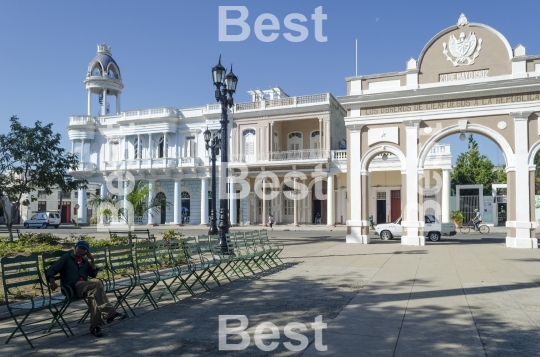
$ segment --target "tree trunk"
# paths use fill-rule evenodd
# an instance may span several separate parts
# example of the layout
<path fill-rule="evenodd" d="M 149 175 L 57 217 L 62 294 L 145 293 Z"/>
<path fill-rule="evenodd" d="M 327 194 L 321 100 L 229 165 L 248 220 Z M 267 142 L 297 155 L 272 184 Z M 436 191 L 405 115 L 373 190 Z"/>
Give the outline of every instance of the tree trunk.
<path fill-rule="evenodd" d="M 6 215 L 6 228 L 8 229 L 9 235 L 9 241 L 12 242 L 14 241 L 12 229 L 13 223 L 15 219 L 18 210 L 16 204 L 12 203 L 9 209 L 10 213 L 8 218 Z M 7 211 L 6 209 L 5 212 Z"/>

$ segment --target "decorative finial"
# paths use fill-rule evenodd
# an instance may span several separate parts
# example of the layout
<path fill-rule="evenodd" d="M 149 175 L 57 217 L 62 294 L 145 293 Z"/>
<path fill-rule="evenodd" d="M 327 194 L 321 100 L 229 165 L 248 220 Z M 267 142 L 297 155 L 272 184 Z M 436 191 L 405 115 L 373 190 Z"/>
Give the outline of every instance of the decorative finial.
<path fill-rule="evenodd" d="M 220 65 L 221 61 L 221 55 L 220 53 L 218 62 Z"/>
<path fill-rule="evenodd" d="M 468 24 L 468 21 L 465 15 L 462 13 L 459 18 L 458 21 L 457 26 L 460 27 Z"/>
<path fill-rule="evenodd" d="M 105 53 L 110 55 L 111 53 L 111 47 L 106 45 L 105 43 L 101 44 L 98 44 L 98 53 Z"/>

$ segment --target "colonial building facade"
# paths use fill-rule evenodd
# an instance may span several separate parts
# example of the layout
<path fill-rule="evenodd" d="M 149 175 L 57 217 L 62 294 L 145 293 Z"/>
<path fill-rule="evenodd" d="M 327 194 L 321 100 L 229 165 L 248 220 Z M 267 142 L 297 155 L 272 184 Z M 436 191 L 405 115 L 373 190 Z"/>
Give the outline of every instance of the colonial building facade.
<path fill-rule="evenodd" d="M 525 47 L 521 45 L 512 48 L 504 36 L 496 30 L 486 25 L 470 22 L 462 14 L 457 23 L 441 31 L 428 42 L 416 60 L 412 58 L 406 62 L 406 71 L 347 78 L 347 95 L 338 99 L 347 111 L 345 121 L 347 129 L 348 155 L 347 159 L 349 191 L 347 243 L 369 243 L 368 218 L 373 209 L 370 205 L 370 184 L 379 173 L 373 172 L 375 156 L 393 154 L 397 159 L 397 170 L 387 173 L 394 184 L 400 188 L 404 235 L 400 241 L 406 245 L 424 245 L 423 222 L 427 196 L 441 195 L 439 213 L 444 223 L 449 221 L 449 167 L 442 165 L 442 172 L 429 169 L 429 156 L 436 144 L 451 134 L 479 133 L 493 140 L 503 152 L 507 176 L 506 246 L 520 248 L 537 248 L 534 196 L 534 157 L 540 146 L 540 80 L 540 56 L 526 55 Z M 485 209 L 480 201 L 480 212 Z"/>
<path fill-rule="evenodd" d="M 347 136 L 344 118 L 348 113 L 331 93 L 290 97 L 279 86 L 266 90 L 251 90 L 252 101 L 233 105 L 229 114 L 229 177 L 219 174 L 223 181 L 230 208 L 230 220 L 232 225 L 267 224 L 270 214 L 277 224 L 323 224 L 331 226 L 344 223 L 350 218 L 347 205 L 350 188 L 347 172 Z M 72 152 L 79 155 L 80 165 L 73 175 L 85 178 L 98 188 L 94 190 L 104 198 L 111 193 L 122 195 L 123 191 L 114 182 L 118 176 L 132 175 L 133 180 L 146 180 L 151 188 L 151 196 L 162 195 L 170 204 L 136 219 L 138 224 L 208 224 L 211 204 L 210 163 L 203 136 L 205 129 L 218 130 L 221 110 L 218 104 L 186 108 L 167 107 L 122 111 L 120 101 L 123 85 L 120 68 L 112 57 L 110 47 L 100 43 L 96 56 L 89 64 L 85 81 L 87 93 L 87 114 L 70 117 L 67 129 L 72 145 Z M 372 197 L 369 205 L 377 223 L 393 220 L 401 214 L 401 181 L 387 175 L 386 170 L 400 170 L 398 155 L 374 155 L 370 185 Z M 451 163 L 449 145 L 437 145 L 428 152 L 428 170 L 449 170 Z M 91 211 L 82 209 L 77 212 L 80 224 L 89 223 Z M 80 190 L 77 194 L 79 207 L 86 207 L 87 192 Z M 217 198 L 221 196 L 217 184 Z"/>

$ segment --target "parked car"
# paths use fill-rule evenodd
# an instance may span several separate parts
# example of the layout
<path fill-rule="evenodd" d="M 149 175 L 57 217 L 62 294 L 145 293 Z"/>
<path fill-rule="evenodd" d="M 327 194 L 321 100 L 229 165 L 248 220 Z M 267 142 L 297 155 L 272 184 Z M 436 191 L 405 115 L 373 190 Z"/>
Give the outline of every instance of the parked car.
<path fill-rule="evenodd" d="M 456 231 L 454 223 L 440 223 L 433 214 L 425 214 L 424 234 L 430 241 L 435 242 L 439 241 L 442 235 L 451 236 L 455 235 Z M 402 227 L 401 225 L 402 217 L 399 217 L 395 222 L 389 223 L 379 224 L 375 226 L 376 231 L 375 234 L 380 236 L 382 240 L 390 240 L 396 237 L 402 237 Z"/>
<path fill-rule="evenodd" d="M 49 211 L 45 212 L 38 212 L 29 219 L 23 222 L 24 228 L 36 227 L 41 228 L 49 228 L 47 227 L 52 226 L 57 229 L 60 225 L 61 221 L 59 212 L 53 211 Z"/>

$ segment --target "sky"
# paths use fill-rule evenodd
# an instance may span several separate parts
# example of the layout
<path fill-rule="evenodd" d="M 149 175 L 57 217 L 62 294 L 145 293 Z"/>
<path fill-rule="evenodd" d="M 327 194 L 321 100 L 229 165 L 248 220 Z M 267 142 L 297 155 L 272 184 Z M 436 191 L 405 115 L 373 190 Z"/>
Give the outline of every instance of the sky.
<path fill-rule="evenodd" d="M 527 54 L 540 54 L 537 23 L 531 15 L 540 13 L 540 4 L 537 0 L 504 2 L 483 1 L 451 2 L 386 0 L 372 1 L 315 0 L 233 1 L 156 1 L 110 0 L 106 2 L 35 0 L 0 1 L 0 65 L 3 70 L 0 82 L 0 107 L 1 133 L 8 132 L 9 117 L 16 114 L 23 124 L 30 126 L 38 120 L 44 123 L 54 123 L 54 130 L 63 135 L 62 145 L 67 149 L 71 148 L 65 128 L 71 115 L 86 114 L 87 99 L 84 81 L 89 63 L 95 56 L 98 42 L 112 47 L 112 56 L 119 65 L 124 85 L 121 102 L 122 111 L 165 106 L 190 107 L 214 102 L 214 89 L 211 79 L 211 70 L 221 54 L 223 63 L 227 68 L 232 64 L 239 81 L 235 102 L 251 101 L 248 89 L 265 89 L 278 85 L 291 96 L 331 92 L 335 97 L 347 94 L 345 78 L 356 75 L 355 41 L 358 40 L 358 75 L 403 71 L 407 60 L 412 57 L 417 59 L 424 45 L 440 31 L 457 23 L 460 14 L 464 12 L 470 22 L 484 23 L 500 31 L 513 47 L 522 43 L 527 49 Z M 249 13 L 245 22 L 250 26 L 250 35 L 245 40 L 235 42 L 219 41 L 219 6 L 245 6 Z M 281 26 L 278 38 L 272 42 L 263 42 L 255 34 L 256 17 L 267 12 L 278 18 Z M 290 42 L 283 36 L 285 18 L 294 12 L 306 16 L 307 38 L 300 42 Z M 476 136 L 482 153 L 503 164 L 502 155 L 490 140 Z M 326 36 L 326 42 L 321 42 L 311 17 L 319 6 L 327 17 L 322 23 L 319 35 Z M 449 143 L 455 160 L 458 153 L 466 149 L 467 144 L 454 136 L 443 141 Z"/>

